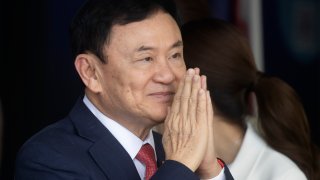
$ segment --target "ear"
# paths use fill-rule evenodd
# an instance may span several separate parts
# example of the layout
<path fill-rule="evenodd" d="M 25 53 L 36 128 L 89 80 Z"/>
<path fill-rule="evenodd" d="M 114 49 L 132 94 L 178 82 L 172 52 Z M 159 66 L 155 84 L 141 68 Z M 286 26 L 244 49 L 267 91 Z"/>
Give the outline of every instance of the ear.
<path fill-rule="evenodd" d="M 101 92 L 101 88 L 97 72 L 98 74 L 97 68 L 99 61 L 98 63 L 99 60 L 92 55 L 90 54 L 79 54 L 76 58 L 74 65 L 79 75 L 86 87 L 92 91 L 92 92 L 97 93 Z"/>

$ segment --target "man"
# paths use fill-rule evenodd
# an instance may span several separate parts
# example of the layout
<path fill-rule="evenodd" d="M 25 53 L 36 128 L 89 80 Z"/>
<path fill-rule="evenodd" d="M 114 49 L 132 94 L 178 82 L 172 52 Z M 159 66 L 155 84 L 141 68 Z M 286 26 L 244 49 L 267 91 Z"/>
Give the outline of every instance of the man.
<path fill-rule="evenodd" d="M 222 168 L 213 154 L 205 153 L 214 151 L 212 127 L 213 113 L 209 95 L 206 91 L 205 77 L 199 77 L 199 69 L 188 69 L 187 74 L 183 58 L 183 47 L 180 31 L 175 19 L 175 7 L 168 1 L 159 2 L 152 0 L 91 0 L 86 3 L 78 13 L 71 26 L 71 38 L 73 51 L 75 55 L 75 66 L 85 86 L 85 96 L 79 100 L 66 118 L 46 128 L 30 139 L 21 149 L 17 158 L 15 179 L 166 179 L 183 179 L 216 178 L 214 179 L 232 178 L 227 168 Z M 154 126 L 165 121 L 165 129 L 162 147 L 160 135 L 151 131 Z M 144 161 L 140 152 L 145 147 L 157 156 L 148 155 L 147 159 L 158 163 L 155 167 Z"/>

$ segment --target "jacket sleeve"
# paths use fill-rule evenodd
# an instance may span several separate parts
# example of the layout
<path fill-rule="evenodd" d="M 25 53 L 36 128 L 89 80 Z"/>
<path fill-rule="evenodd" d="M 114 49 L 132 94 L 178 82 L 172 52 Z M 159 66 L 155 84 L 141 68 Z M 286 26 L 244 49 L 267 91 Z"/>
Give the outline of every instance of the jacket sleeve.
<path fill-rule="evenodd" d="M 200 178 L 192 171 L 189 168 L 182 164 L 176 161 L 170 160 L 166 160 L 162 166 L 160 166 L 160 167 L 152 178 L 152 180 L 162 180 L 166 179 L 185 180 L 199 180 Z M 224 174 L 225 180 L 233 180 L 233 178 L 227 166 L 225 164 L 224 167 Z"/>
<path fill-rule="evenodd" d="M 159 168 L 152 178 L 150 179 L 155 180 L 173 179 L 178 180 L 198 180 L 199 178 L 196 174 L 183 164 L 176 161 L 170 160 L 166 160 Z"/>

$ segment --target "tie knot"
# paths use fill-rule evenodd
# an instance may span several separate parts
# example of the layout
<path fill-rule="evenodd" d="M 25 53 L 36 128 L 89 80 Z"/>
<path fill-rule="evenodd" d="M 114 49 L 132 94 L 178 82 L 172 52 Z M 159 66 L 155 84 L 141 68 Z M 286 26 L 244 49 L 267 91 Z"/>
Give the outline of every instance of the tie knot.
<path fill-rule="evenodd" d="M 136 157 L 137 161 L 138 160 L 146 166 L 145 180 L 146 179 L 150 179 L 150 177 L 154 174 L 157 169 L 155 157 L 154 151 L 151 145 L 147 143 L 142 146 Z"/>
<path fill-rule="evenodd" d="M 144 144 L 139 151 L 136 157 L 136 159 L 137 159 L 141 162 L 145 164 L 148 162 L 156 161 L 155 160 L 155 158 L 154 151 L 151 145 L 147 143 L 148 144 Z"/>

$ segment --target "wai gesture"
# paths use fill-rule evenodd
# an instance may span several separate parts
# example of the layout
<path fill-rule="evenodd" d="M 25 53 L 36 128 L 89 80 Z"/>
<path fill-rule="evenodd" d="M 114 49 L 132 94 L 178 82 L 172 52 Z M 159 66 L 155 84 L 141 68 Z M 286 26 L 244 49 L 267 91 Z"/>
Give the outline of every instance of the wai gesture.
<path fill-rule="evenodd" d="M 206 76 L 199 76 L 199 68 L 189 69 L 188 70 L 184 78 L 180 83 L 172 104 L 172 107 L 168 109 L 168 113 L 164 125 L 163 143 L 167 161 L 168 160 L 175 160 L 185 165 L 193 171 L 197 171 L 201 178 L 211 178 L 217 175 L 221 170 L 221 168 L 217 162 L 214 146 L 213 121 L 213 109 L 210 95 L 206 88 Z"/>

